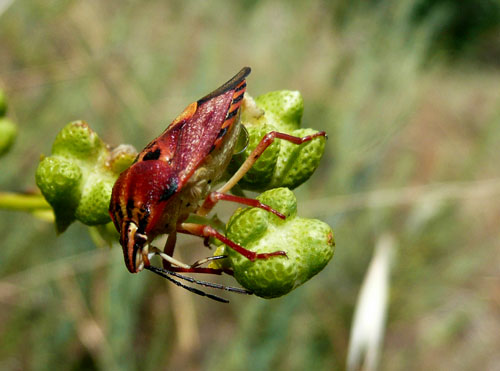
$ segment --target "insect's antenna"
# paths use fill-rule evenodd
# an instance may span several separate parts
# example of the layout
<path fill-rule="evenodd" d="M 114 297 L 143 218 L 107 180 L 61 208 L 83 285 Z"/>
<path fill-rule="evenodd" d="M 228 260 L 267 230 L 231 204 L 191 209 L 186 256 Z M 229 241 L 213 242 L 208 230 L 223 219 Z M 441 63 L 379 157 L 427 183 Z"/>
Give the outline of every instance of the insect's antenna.
<path fill-rule="evenodd" d="M 152 266 L 146 268 L 152 271 L 163 276 L 162 274 L 172 276 L 196 284 L 212 288 L 224 290 L 231 292 L 242 294 L 250 295 L 254 294 L 251 291 L 237 287 L 227 286 L 215 283 L 194 279 L 194 278 L 182 275 L 176 272 L 171 271 L 164 269 Z"/>
<path fill-rule="evenodd" d="M 176 285 L 198 295 L 203 296 L 216 301 L 225 303 L 229 303 L 229 301 L 225 299 L 215 295 L 210 294 L 198 289 L 185 285 L 169 276 L 166 272 L 170 273 L 174 273 L 173 272 L 165 271 L 159 269 L 155 267 L 145 267 L 145 269 L 147 269 L 165 278 Z"/>

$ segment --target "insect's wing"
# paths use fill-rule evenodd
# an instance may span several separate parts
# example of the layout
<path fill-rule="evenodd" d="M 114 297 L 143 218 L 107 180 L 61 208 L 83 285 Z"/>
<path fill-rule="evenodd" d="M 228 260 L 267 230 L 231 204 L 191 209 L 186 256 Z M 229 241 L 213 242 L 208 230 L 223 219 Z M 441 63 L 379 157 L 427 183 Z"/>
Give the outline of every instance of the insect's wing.
<path fill-rule="evenodd" d="M 228 90 L 219 89 L 215 92 L 197 102 L 198 106 L 196 112 L 184 126 L 176 153 L 176 158 L 175 165 L 179 172 L 181 182 L 188 179 L 210 152 L 222 145 L 225 136 L 231 129 L 238 118 L 238 113 L 246 86 L 244 78 L 239 80 L 234 81 L 234 85 L 227 87 Z"/>
<path fill-rule="evenodd" d="M 229 131 L 236 121 L 238 112 L 246 87 L 245 77 L 250 73 L 250 68 L 245 67 L 230 80 L 216 90 L 188 106 L 180 116 L 175 119 L 161 135 L 147 146 L 138 157 L 138 161 L 159 160 L 168 162 L 177 172 L 179 179 L 179 190 L 210 152 L 222 144 L 225 134 Z"/>
<path fill-rule="evenodd" d="M 250 68 L 243 68 L 239 73 L 226 83 L 211 93 L 196 102 L 197 108 L 193 115 L 185 122 L 181 131 L 175 158 L 175 166 L 179 171 L 179 179 L 182 184 L 190 178 L 193 173 L 203 161 L 209 153 L 221 145 L 225 135 L 231 129 L 238 117 L 237 115 L 246 87 L 245 77 L 250 73 Z"/>

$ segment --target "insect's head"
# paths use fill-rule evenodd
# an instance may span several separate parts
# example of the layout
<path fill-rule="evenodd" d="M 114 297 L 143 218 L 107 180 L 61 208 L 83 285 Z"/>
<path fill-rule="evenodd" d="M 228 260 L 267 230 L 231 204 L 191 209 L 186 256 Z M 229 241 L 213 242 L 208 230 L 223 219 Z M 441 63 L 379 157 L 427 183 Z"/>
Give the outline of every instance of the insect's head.
<path fill-rule="evenodd" d="M 147 236 L 143 233 L 138 232 L 138 226 L 134 221 L 128 220 L 124 220 L 122 226 L 120 236 L 120 243 L 123 249 L 125 264 L 128 270 L 132 273 L 138 273 L 144 268 L 144 264 L 147 263 Z"/>
<path fill-rule="evenodd" d="M 132 273 L 137 273 L 148 265 L 148 242 L 158 234 L 159 229 L 162 233 L 166 223 L 170 222 L 168 208 L 178 188 L 178 178 L 176 172 L 167 163 L 157 160 L 144 160 L 136 163 L 122 173 L 115 183 L 112 193 L 109 211 L 110 216 L 120 236 L 120 244 L 122 245 L 126 267 Z M 175 220 L 169 224 L 175 226 Z"/>

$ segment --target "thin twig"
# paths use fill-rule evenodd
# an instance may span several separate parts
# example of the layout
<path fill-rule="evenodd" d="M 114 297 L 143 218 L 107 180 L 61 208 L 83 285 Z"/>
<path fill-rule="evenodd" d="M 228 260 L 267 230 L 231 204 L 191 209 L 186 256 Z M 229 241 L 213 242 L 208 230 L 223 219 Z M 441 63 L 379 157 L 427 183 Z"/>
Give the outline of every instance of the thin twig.
<path fill-rule="evenodd" d="M 17 193 L 7 192 L 0 192 L 0 209 L 24 211 L 50 210 L 50 206 L 47 202 L 42 195 L 33 195 Z"/>
<path fill-rule="evenodd" d="M 193 295 L 191 295 L 187 292 L 174 288 L 168 292 L 171 297 L 172 310 L 177 330 L 178 341 L 177 344 L 177 350 L 183 354 L 189 354 L 189 352 L 194 350 L 199 349 L 199 329 Z"/>
<path fill-rule="evenodd" d="M 500 194 L 500 179 L 491 179 L 478 181 L 438 183 L 400 188 L 384 189 L 354 194 L 342 195 L 307 201 L 307 208 L 302 209 L 300 214 L 311 215 L 327 215 L 359 209 L 364 209 L 388 207 L 392 207 L 416 203 L 425 200 L 442 201 L 450 199 L 468 199 L 475 198 L 490 197 L 496 194 Z"/>

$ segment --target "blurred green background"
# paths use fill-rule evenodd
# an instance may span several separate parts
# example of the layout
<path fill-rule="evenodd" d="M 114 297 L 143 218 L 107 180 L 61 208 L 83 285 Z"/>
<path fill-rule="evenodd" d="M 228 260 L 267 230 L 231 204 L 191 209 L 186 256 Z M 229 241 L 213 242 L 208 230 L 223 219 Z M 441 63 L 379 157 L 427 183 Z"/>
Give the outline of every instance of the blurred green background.
<path fill-rule="evenodd" d="M 125 268 L 120 248 L 107 249 L 79 223 L 57 238 L 52 224 L 27 213 L 0 211 L 0 370 L 107 369 L 140 370 L 344 370 L 356 300 L 375 246 L 383 233 L 394 237 L 396 253 L 393 263 L 385 337 L 381 349 L 380 370 L 422 369 L 499 370 L 500 358 L 500 3 L 494 0 L 338 1 L 146 1 L 0 0 L 0 83 L 8 97 L 10 118 L 18 123 L 20 134 L 12 151 L 0 159 L 0 191 L 34 191 L 34 174 L 41 153 L 48 154 L 55 135 L 67 122 L 82 118 L 110 144 L 130 143 L 141 149 L 190 103 L 214 89 L 244 66 L 252 66 L 247 91 L 254 96 L 277 89 L 301 90 L 305 101 L 304 126 L 328 131 L 329 139 L 323 163 L 308 183 L 298 189 L 299 215 L 320 218 L 335 228 L 337 248 L 333 261 L 319 275 L 284 298 L 270 300 L 226 294 L 232 304 L 225 305 L 192 295 L 146 272 L 132 276 Z M 176 250 L 186 262 L 209 253 L 197 239 L 183 239 Z M 226 219 L 232 208 L 221 204 L 217 213 Z M 214 280 L 232 284 L 228 277 Z"/>

